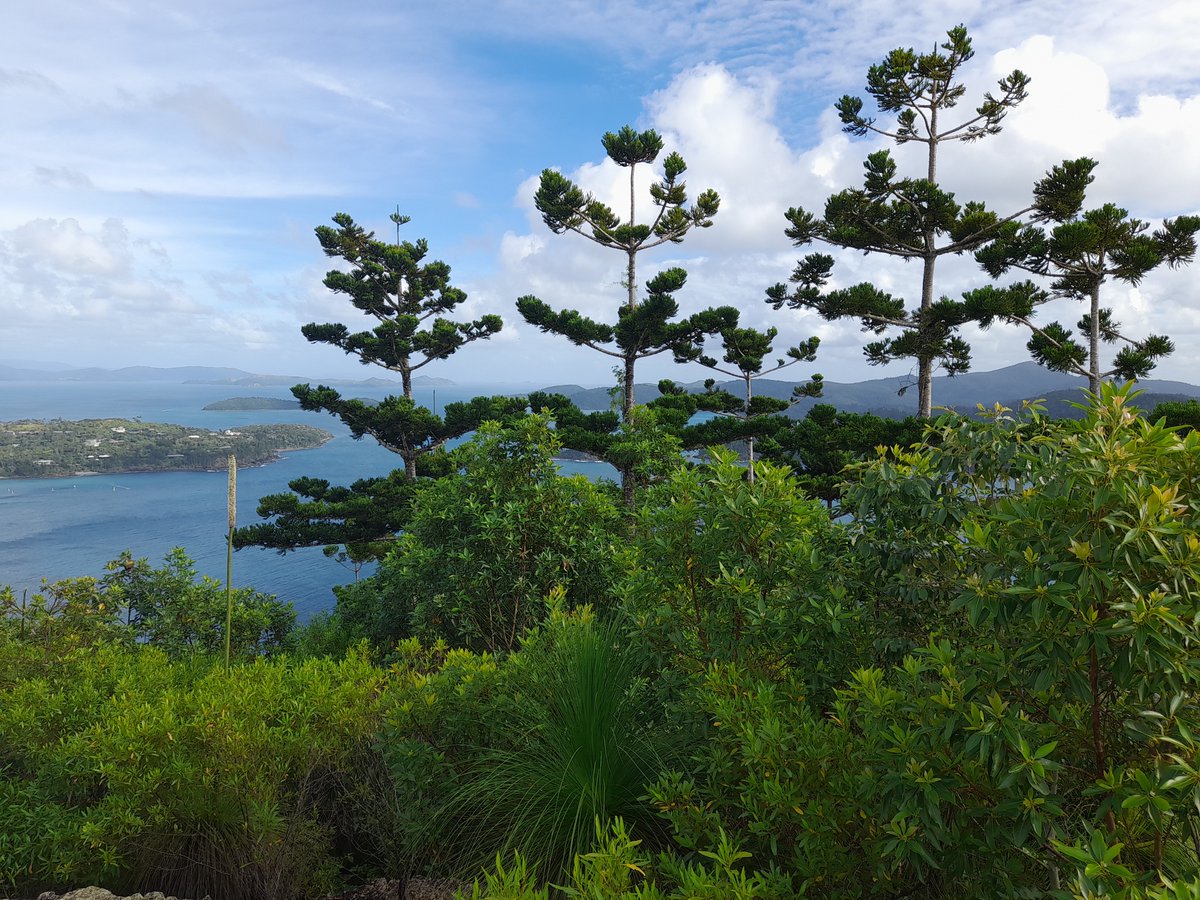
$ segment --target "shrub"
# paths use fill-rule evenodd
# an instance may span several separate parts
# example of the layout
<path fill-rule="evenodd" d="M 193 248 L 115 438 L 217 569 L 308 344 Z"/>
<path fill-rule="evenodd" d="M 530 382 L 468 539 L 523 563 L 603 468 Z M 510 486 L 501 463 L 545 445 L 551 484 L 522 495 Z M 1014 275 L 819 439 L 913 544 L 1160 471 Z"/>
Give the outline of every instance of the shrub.
<path fill-rule="evenodd" d="M 202 662 L 172 663 L 158 648 L 101 646 L 70 652 L 42 675 L 0 685 L 0 795 L 8 801 L 0 813 L 0 870 L 9 889 L 31 891 L 94 882 L 118 888 L 147 887 L 187 896 L 257 897 L 319 894 L 328 889 L 336 870 L 326 807 L 334 803 L 342 774 L 373 733 L 380 676 L 362 657 L 292 664 L 283 659 L 235 667 L 229 675 Z M 0 641 L 0 654 L 7 660 L 35 655 L 38 648 Z M 38 823 L 34 830 L 23 829 L 22 822 Z"/>
<path fill-rule="evenodd" d="M 429 641 L 439 639 L 477 651 L 498 652 L 516 649 L 525 630 L 541 622 L 547 615 L 546 597 L 560 587 L 567 604 L 604 607 L 621 555 L 615 539 L 621 518 L 608 492 L 580 476 L 560 477 L 553 457 L 561 447 L 545 416 L 529 416 L 508 426 L 485 422 L 474 439 L 453 452 L 454 463 L 462 472 L 425 485 L 417 497 L 409 524 L 376 576 L 338 591 L 338 611 L 353 630 L 383 647 L 410 635 Z"/>
<path fill-rule="evenodd" d="M 701 675 L 710 661 L 727 662 L 765 674 L 791 667 L 809 681 L 812 693 L 829 696 L 832 687 L 851 667 L 855 652 L 855 616 L 838 581 L 838 527 L 831 523 L 819 502 L 805 498 L 786 469 L 759 462 L 755 482 L 746 481 L 744 469 L 730 450 L 712 449 L 712 466 L 676 472 L 653 496 L 638 518 L 635 556 L 616 593 L 640 635 L 663 655 L 665 667 Z"/>

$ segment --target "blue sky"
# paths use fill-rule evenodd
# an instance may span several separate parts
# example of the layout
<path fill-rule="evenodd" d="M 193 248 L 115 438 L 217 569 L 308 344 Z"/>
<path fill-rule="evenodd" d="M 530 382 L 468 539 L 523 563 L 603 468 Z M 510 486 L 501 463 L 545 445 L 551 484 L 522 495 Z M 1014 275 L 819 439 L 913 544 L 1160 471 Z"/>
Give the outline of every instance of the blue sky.
<path fill-rule="evenodd" d="M 1032 74 L 1031 97 L 995 139 L 944 151 L 944 186 L 1001 210 L 1021 208 L 1036 177 L 1062 158 L 1093 154 L 1102 163 L 1089 203 L 1113 201 L 1148 219 L 1200 210 L 1200 5 L 1193 2 L 1113 2 L 931 2 L 898 9 L 884 2 L 536 2 L 440 3 L 211 0 L 201 4 L 143 0 L 52 0 L 9 11 L 0 37 L 0 114 L 7 126 L 0 152 L 0 361 L 34 359 L 109 365 L 209 364 L 296 375 L 373 374 L 329 347 L 307 345 L 298 330 L 307 321 L 367 322 L 320 284 L 327 267 L 311 230 L 341 211 L 388 235 L 387 214 L 397 206 L 412 218 L 407 237 L 425 236 L 471 296 L 470 312 L 504 315 L 505 333 L 427 371 L 464 381 L 602 383 L 611 361 L 535 331 L 517 319 L 512 302 L 523 293 L 608 318 L 620 299 L 620 257 L 573 235 L 551 235 L 531 206 L 536 174 L 557 166 L 603 198 L 620 190 L 620 178 L 602 158 L 599 136 L 626 123 L 659 129 L 688 162 L 691 188 L 716 187 L 724 200 L 714 228 L 648 260 L 641 273 L 678 262 L 692 274 L 680 299 L 685 311 L 720 302 L 742 307 L 747 324 L 778 326 L 782 342 L 819 334 L 824 342 L 815 369 L 833 381 L 906 374 L 910 366 L 866 367 L 858 327 L 766 308 L 762 290 L 787 276 L 797 254 L 783 235 L 783 210 L 797 204 L 819 209 L 826 195 L 860 180 L 861 162 L 876 144 L 842 135 L 830 109 L 841 93 L 861 93 L 866 67 L 897 45 L 927 47 L 958 21 L 970 28 L 978 54 L 964 78 L 972 102 L 1014 66 Z M 1196 381 L 1200 318 L 1195 272 L 1184 269 L 1109 295 L 1120 319 L 1136 329 L 1172 333 L 1180 348 L 1158 374 Z M 868 278 L 907 298 L 919 290 L 917 268 L 874 257 L 846 256 L 836 271 L 844 284 Z M 1024 360 L 1023 334 L 996 328 L 973 339 L 977 371 Z M 983 281 L 967 260 L 940 269 L 939 289 L 949 295 Z M 667 363 L 643 369 L 645 377 L 701 378 L 702 369 L 675 370 Z M 1079 312 L 1068 306 L 1050 313 L 1073 323 Z"/>

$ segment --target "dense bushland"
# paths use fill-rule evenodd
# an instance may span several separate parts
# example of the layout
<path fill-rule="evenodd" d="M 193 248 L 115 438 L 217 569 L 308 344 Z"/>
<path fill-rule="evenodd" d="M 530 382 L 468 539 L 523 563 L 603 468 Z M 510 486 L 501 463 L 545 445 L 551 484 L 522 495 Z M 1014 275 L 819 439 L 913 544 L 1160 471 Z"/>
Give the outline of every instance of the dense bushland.
<path fill-rule="evenodd" d="M 1200 870 L 1200 722 L 1196 701 L 1200 593 L 1200 435 L 1137 415 L 1127 389 L 1106 389 L 1082 421 L 1047 422 L 1033 409 L 935 422 L 921 445 L 886 448 L 847 472 L 838 520 L 784 468 L 758 462 L 753 483 L 733 455 L 715 448 L 704 466 L 683 466 L 641 495 L 635 519 L 623 518 L 618 491 L 555 474 L 555 435 L 542 415 L 488 427 L 455 455 L 461 473 L 419 487 L 413 522 L 375 577 L 341 593 L 334 613 L 294 633 L 283 607 L 246 592 L 234 620 L 239 663 L 226 673 L 220 659 L 224 618 L 218 585 L 196 580 L 181 551 L 156 569 L 125 554 L 104 578 L 57 583 L 26 604 L 7 594 L 0 629 L 0 885 L 19 895 L 86 882 L 227 897 L 316 896 L 370 875 L 480 877 L 467 894 L 478 898 L 613 897 L 1194 896 Z"/>

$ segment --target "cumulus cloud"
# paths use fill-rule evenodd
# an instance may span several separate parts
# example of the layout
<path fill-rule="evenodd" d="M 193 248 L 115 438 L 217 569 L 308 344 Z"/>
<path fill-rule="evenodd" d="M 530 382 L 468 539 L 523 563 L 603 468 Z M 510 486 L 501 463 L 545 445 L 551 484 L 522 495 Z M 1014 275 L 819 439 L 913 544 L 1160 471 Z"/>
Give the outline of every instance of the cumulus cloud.
<path fill-rule="evenodd" d="M 628 173 L 600 157 L 596 138 L 626 121 L 656 129 L 687 159 L 690 194 L 711 186 L 723 197 L 715 226 L 639 259 L 638 283 L 666 265 L 681 264 L 691 275 L 679 297 L 684 313 L 717 303 L 739 306 L 748 325 L 780 327 L 782 344 L 817 333 L 824 343 L 816 367 L 837 381 L 885 375 L 863 364 L 859 326 L 766 307 L 763 290 L 788 276 L 799 254 L 783 234 L 785 210 L 797 204 L 818 212 L 830 192 L 861 183 L 863 158 L 885 141 L 844 135 L 830 104 L 841 93 L 861 93 L 867 67 L 896 45 L 928 48 L 950 23 L 966 20 L 979 53 L 965 72 L 967 113 L 1002 74 L 1018 66 L 1034 77 L 1029 100 L 993 139 L 943 150 L 939 177 L 961 200 L 978 199 L 1004 213 L 1025 207 L 1035 178 L 1063 158 L 1089 154 L 1101 161 L 1088 203 L 1114 202 L 1149 220 L 1200 209 L 1200 73 L 1190 64 L 1200 43 L 1200 6 L 1188 0 L 1158 0 L 1133 10 L 1109 0 L 1085 7 L 1066 0 L 1016 0 L 1007 4 L 937 0 L 900 10 L 882 0 L 815 2 L 570 0 L 552 17 L 530 0 L 471 5 L 469 15 L 447 16 L 442 7 L 369 3 L 337 10 L 303 0 L 284 15 L 267 3 L 218 0 L 201 15 L 138 0 L 118 4 L 63 0 L 12 20 L 0 92 L 14 128 L 0 147 L 0 304 L 8 340 L 79 342 L 135 333 L 148 354 L 170 344 L 190 361 L 201 347 L 245 368 L 271 368 L 273 359 L 305 359 L 321 371 L 336 352 L 307 346 L 297 331 L 305 321 L 351 321 L 357 314 L 320 284 L 326 267 L 310 229 L 334 212 L 404 207 L 471 297 L 465 316 L 498 311 L 509 323 L 503 337 L 448 361 L 438 372 L 467 381 L 473 370 L 544 381 L 607 381 L 612 361 L 515 321 L 514 298 L 527 294 L 610 321 L 624 294 L 624 257 L 574 234 L 552 235 L 532 204 L 538 169 L 555 164 L 622 215 L 628 208 Z M 1181 352 L 1160 371 L 1190 378 L 1200 321 L 1188 271 L 1152 275 L 1134 292 L 1116 285 L 1109 293 L 1119 319 L 1176 336 Z M 842 253 L 834 273 L 837 285 L 868 279 L 911 301 L 920 271 L 897 260 Z M 1026 359 L 1020 331 L 971 332 L 979 370 Z M 939 261 L 939 289 L 951 295 L 982 281 L 970 258 Z M 647 216 L 650 168 L 640 166 L 635 189 Z M 919 147 L 896 150 L 906 171 L 920 172 Z M 655 361 L 645 376 L 701 377 Z M 1074 323 L 1077 308 L 1046 311 Z"/>
<path fill-rule="evenodd" d="M 903 373 L 907 364 L 899 363 L 884 371 L 868 369 L 860 354 L 865 339 L 856 321 L 826 322 L 807 312 L 774 312 L 762 302 L 765 287 L 787 278 L 801 249 L 792 249 L 783 233 L 785 210 L 795 204 L 819 212 L 830 192 L 861 183 L 861 162 L 871 150 L 888 145 L 883 138 L 850 140 L 829 112 L 819 120 L 817 140 L 805 147 L 785 140 L 779 125 L 779 81 L 769 77 L 738 75 L 721 65 L 703 64 L 683 72 L 646 100 L 646 118 L 687 161 L 689 188 L 716 187 L 723 200 L 714 228 L 691 236 L 680 246 L 658 254 L 655 265 L 677 262 L 690 271 L 689 285 L 679 294 L 684 311 L 725 302 L 740 307 L 746 324 L 779 326 L 781 343 L 816 333 L 824 341 L 818 367 L 842 373 L 841 380 Z M 1035 36 L 976 63 L 963 115 L 969 116 L 982 93 L 1014 67 L 1033 75 L 1030 100 L 1008 117 L 1002 134 L 974 144 L 951 144 L 942 149 L 940 178 L 963 199 L 980 199 L 1006 215 L 1028 206 L 1033 182 L 1062 158 L 1089 154 L 1102 161 L 1088 204 L 1115 201 L 1144 216 L 1188 213 L 1200 205 L 1200 159 L 1193 160 L 1200 146 L 1200 98 L 1144 95 L 1129 109 L 1115 107 L 1106 71 L 1095 60 L 1059 48 L 1051 37 Z M 543 299 L 611 319 L 620 261 L 599 257 L 616 255 L 572 236 L 551 236 L 533 213 L 530 199 L 537 179 L 528 179 L 520 193 L 531 228 L 527 234 L 506 234 L 500 246 L 503 280 L 524 283 Z M 1105 299 L 1139 333 L 1148 328 L 1179 336 L 1184 347 L 1196 336 L 1196 305 L 1186 273 L 1161 272 L 1147 279 L 1139 290 L 1113 283 Z M 920 269 L 897 259 L 836 252 L 835 285 L 869 281 L 913 303 L 919 297 Z M 966 335 L 975 342 L 976 369 L 987 369 L 1027 359 L 1022 331 L 996 327 L 986 334 L 970 327 Z M 623 214 L 628 174 L 606 161 L 590 161 L 567 174 Z M 987 280 L 969 258 L 940 261 L 938 291 L 953 296 Z M 924 173 L 919 148 L 900 148 L 896 156 L 915 176 Z M 1066 300 L 1046 312 L 1072 325 L 1081 311 Z M 1188 375 L 1193 363 L 1186 355 L 1160 368 L 1163 374 Z"/>
<path fill-rule="evenodd" d="M 160 362 L 199 359 L 217 350 L 228 350 L 231 343 L 260 348 L 275 346 L 280 338 L 275 314 L 250 313 L 245 297 L 253 287 L 237 275 L 210 276 L 210 288 L 228 298 L 237 290 L 243 292 L 234 310 L 199 300 L 161 246 L 133 235 L 124 221 L 110 218 L 93 224 L 71 219 L 37 219 L 0 233 L 0 316 L 5 323 L 5 342 L 10 346 L 37 347 L 42 355 L 58 354 L 63 361 L 101 363 L 117 352 L 133 352 L 138 361 Z"/>

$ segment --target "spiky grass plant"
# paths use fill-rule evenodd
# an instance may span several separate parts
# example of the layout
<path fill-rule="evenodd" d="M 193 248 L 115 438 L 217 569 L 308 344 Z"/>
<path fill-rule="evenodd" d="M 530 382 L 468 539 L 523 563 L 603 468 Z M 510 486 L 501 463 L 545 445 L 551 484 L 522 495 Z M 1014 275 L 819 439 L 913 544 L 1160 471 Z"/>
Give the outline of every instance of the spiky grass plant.
<path fill-rule="evenodd" d="M 635 659 L 620 631 L 586 613 L 556 617 L 509 661 L 520 668 L 518 681 L 524 688 L 522 712 L 510 722 L 500 724 L 501 744 L 482 753 L 472 775 L 455 791 L 448 808 L 457 821 L 452 829 L 461 841 L 463 868 L 476 870 L 500 853 L 507 859 L 516 850 L 544 880 L 554 881 L 570 874 L 574 854 L 588 852 L 597 828 L 620 816 L 650 845 L 664 834 L 663 826 L 643 797 L 646 785 L 675 758 L 679 742 L 654 724 Z"/>

